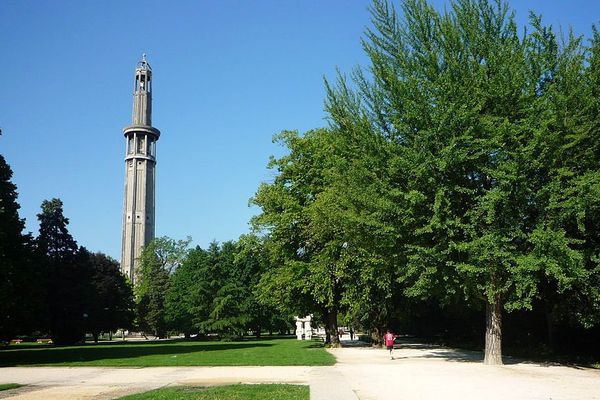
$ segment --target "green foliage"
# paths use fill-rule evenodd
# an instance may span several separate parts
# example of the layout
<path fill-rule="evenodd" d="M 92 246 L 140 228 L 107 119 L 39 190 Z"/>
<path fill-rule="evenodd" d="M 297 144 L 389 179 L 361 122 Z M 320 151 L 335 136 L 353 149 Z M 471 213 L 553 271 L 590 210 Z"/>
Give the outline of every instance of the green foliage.
<path fill-rule="evenodd" d="M 39 234 L 36 240 L 36 247 L 45 279 L 43 283 L 46 295 L 45 300 L 45 311 L 46 323 L 55 344 L 72 344 L 84 339 L 87 314 L 90 305 L 92 289 L 92 270 L 87 258 L 87 251 L 79 249 L 75 241 L 68 231 L 67 227 L 69 220 L 63 215 L 63 202 L 57 198 L 43 201 L 38 219 L 40 223 Z"/>
<path fill-rule="evenodd" d="M 598 135 L 600 35 L 595 31 L 589 48 L 584 46 L 582 39 L 570 33 L 561 43 L 537 15 L 531 14 L 531 30 L 521 35 L 506 1 L 456 0 L 442 13 L 423 0 L 403 0 L 399 12 L 387 1 L 375 0 L 371 8 L 372 22 L 362 43 L 371 65 L 353 71 L 351 84 L 341 72 L 333 85 L 326 81 L 329 128 L 310 131 L 302 136 L 288 130 L 275 137 L 290 153 L 268 164 L 278 172 L 273 182 L 260 185 L 253 201 L 263 212 L 252 221 L 257 229 L 268 233 L 274 268 L 264 275 L 259 286 L 262 300 L 299 313 L 342 311 L 347 319 L 360 321 L 370 329 L 380 330 L 407 301 L 402 297 L 417 299 L 435 298 L 444 305 L 461 304 L 472 307 L 501 305 L 505 310 L 530 309 L 537 303 L 546 308 L 550 326 L 556 317 L 591 327 L 599 318 L 598 218 Z"/>
<path fill-rule="evenodd" d="M 171 329 L 189 334 L 194 333 L 217 333 L 224 337 L 242 337 L 249 329 L 259 337 L 263 329 L 272 330 L 276 328 L 286 327 L 285 318 L 273 310 L 258 303 L 254 294 L 254 288 L 266 265 L 263 241 L 255 236 L 247 235 L 241 237 L 238 242 L 227 242 L 221 245 L 213 242 L 206 251 L 198 247 L 192 250 L 179 268 L 173 274 L 170 287 L 166 297 L 166 316 Z"/>
<path fill-rule="evenodd" d="M 102 253 L 88 253 L 87 255 L 92 271 L 92 292 L 89 294 L 90 298 L 86 321 L 86 330 L 92 333 L 96 341 L 100 333 L 116 331 L 120 328 L 131 329 L 134 316 L 134 305 L 133 292 L 130 284 L 121 272 L 117 261 Z"/>
<path fill-rule="evenodd" d="M 68 220 L 63 213 L 63 203 L 58 199 L 47 200 L 42 203 L 41 212 L 38 216 L 40 227 L 38 237 L 33 241 L 29 235 L 23 235 L 24 221 L 19 219 L 16 186 L 9 181 L 13 173 L 0 155 L 0 272 L 4 278 L 0 284 L 0 305 L 2 318 L 0 322 L 0 340 L 9 340 L 18 335 L 28 335 L 36 331 L 46 334 L 51 334 L 55 343 L 71 344 L 83 339 L 85 331 L 92 331 L 96 337 L 100 331 L 108 331 L 129 326 L 131 318 L 132 297 L 131 290 L 119 270 L 117 262 L 101 254 L 92 254 L 79 247 L 68 231 Z"/>
<path fill-rule="evenodd" d="M 176 241 L 167 237 L 162 237 L 153 240 L 144 248 L 139 260 L 139 270 L 136 279 L 135 291 L 137 307 L 137 324 L 142 331 L 151 333 L 158 337 L 165 337 L 167 333 L 167 323 L 165 309 L 165 299 L 170 287 L 171 275 L 183 262 L 187 255 L 189 245 L 191 238 L 184 240 Z"/>
<path fill-rule="evenodd" d="M 206 317 L 209 312 L 209 306 L 211 298 L 211 288 L 209 284 L 211 273 L 208 268 L 208 253 L 200 248 L 191 249 L 181 266 L 177 268 L 172 276 L 169 290 L 166 295 L 165 304 L 165 318 L 170 329 L 177 331 L 182 332 L 187 336 L 198 331 L 196 325 L 198 320 Z"/>
<path fill-rule="evenodd" d="M 31 251 L 31 238 L 27 235 L 23 235 L 24 221 L 19 218 L 16 187 L 11 181 L 12 172 L 4 157 L 0 155 L 0 275 L 2 279 L 0 283 L 0 342 L 9 340 L 17 334 L 22 334 L 35 325 L 35 321 L 39 308 L 35 298 L 30 295 L 38 293 L 35 289 L 36 275 L 31 267 L 32 256 Z M 23 293 L 29 293 L 25 297 Z"/>

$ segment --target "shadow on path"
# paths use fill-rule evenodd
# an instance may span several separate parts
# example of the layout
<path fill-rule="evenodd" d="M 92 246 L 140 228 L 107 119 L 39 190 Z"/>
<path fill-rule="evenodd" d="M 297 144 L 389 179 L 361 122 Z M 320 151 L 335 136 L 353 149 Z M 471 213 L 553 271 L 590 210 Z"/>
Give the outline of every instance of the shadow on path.
<path fill-rule="evenodd" d="M 414 339 L 400 339 L 395 346 L 395 351 L 410 350 L 424 350 L 417 354 L 409 356 L 395 357 L 395 359 L 436 359 L 455 362 L 465 362 L 482 363 L 484 359 L 484 355 L 483 351 L 466 350 L 446 347 L 435 344 L 422 343 L 418 342 Z M 528 364 L 538 364 L 534 362 L 508 356 L 503 356 L 503 365 Z"/>

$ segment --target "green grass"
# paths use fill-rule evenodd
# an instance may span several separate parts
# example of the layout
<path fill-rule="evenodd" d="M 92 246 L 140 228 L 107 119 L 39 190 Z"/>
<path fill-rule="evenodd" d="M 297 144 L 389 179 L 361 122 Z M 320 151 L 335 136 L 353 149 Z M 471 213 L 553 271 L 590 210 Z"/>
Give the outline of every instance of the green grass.
<path fill-rule="evenodd" d="M 335 364 L 335 358 L 325 350 L 319 341 L 299 341 L 292 339 L 263 339 L 232 342 L 217 342 L 185 341 L 121 342 L 102 344 L 60 347 L 51 345 L 24 347 L 11 346 L 0 351 L 0 366 L 112 366 L 135 367 L 166 366 L 241 366 L 330 365 Z"/>
<path fill-rule="evenodd" d="M 267 384 L 245 385 L 240 384 L 207 388 L 205 387 L 176 387 L 166 388 L 120 398 L 120 400 L 162 400 L 179 399 L 184 400 L 188 399 L 207 400 L 309 400 L 309 390 L 308 386 L 291 385 L 283 384 Z"/>
<path fill-rule="evenodd" d="M 8 390 L 18 388 L 24 385 L 22 385 L 14 383 L 10 383 L 6 384 L 0 384 L 0 391 Z"/>

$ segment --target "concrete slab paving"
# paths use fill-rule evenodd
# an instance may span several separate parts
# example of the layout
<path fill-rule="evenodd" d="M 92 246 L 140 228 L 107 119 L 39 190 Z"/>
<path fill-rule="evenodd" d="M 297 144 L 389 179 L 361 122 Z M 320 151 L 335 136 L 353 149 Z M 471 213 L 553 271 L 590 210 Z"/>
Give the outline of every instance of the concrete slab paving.
<path fill-rule="evenodd" d="M 357 400 L 359 399 L 344 375 L 335 367 L 313 367 L 310 373 L 309 385 L 310 389 L 310 400 Z"/>

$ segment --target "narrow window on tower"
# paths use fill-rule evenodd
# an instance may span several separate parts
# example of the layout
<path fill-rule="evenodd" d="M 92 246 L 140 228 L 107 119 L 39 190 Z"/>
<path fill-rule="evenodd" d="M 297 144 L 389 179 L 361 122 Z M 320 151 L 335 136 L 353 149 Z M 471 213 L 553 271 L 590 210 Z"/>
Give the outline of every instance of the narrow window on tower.
<path fill-rule="evenodd" d="M 128 149 L 127 153 L 130 154 L 132 154 L 134 150 L 134 141 L 132 136 L 129 136 L 128 139 Z"/>
<path fill-rule="evenodd" d="M 143 151 L 144 146 L 143 142 L 144 138 L 142 137 L 138 137 L 137 148 L 137 153 L 142 153 Z"/>

